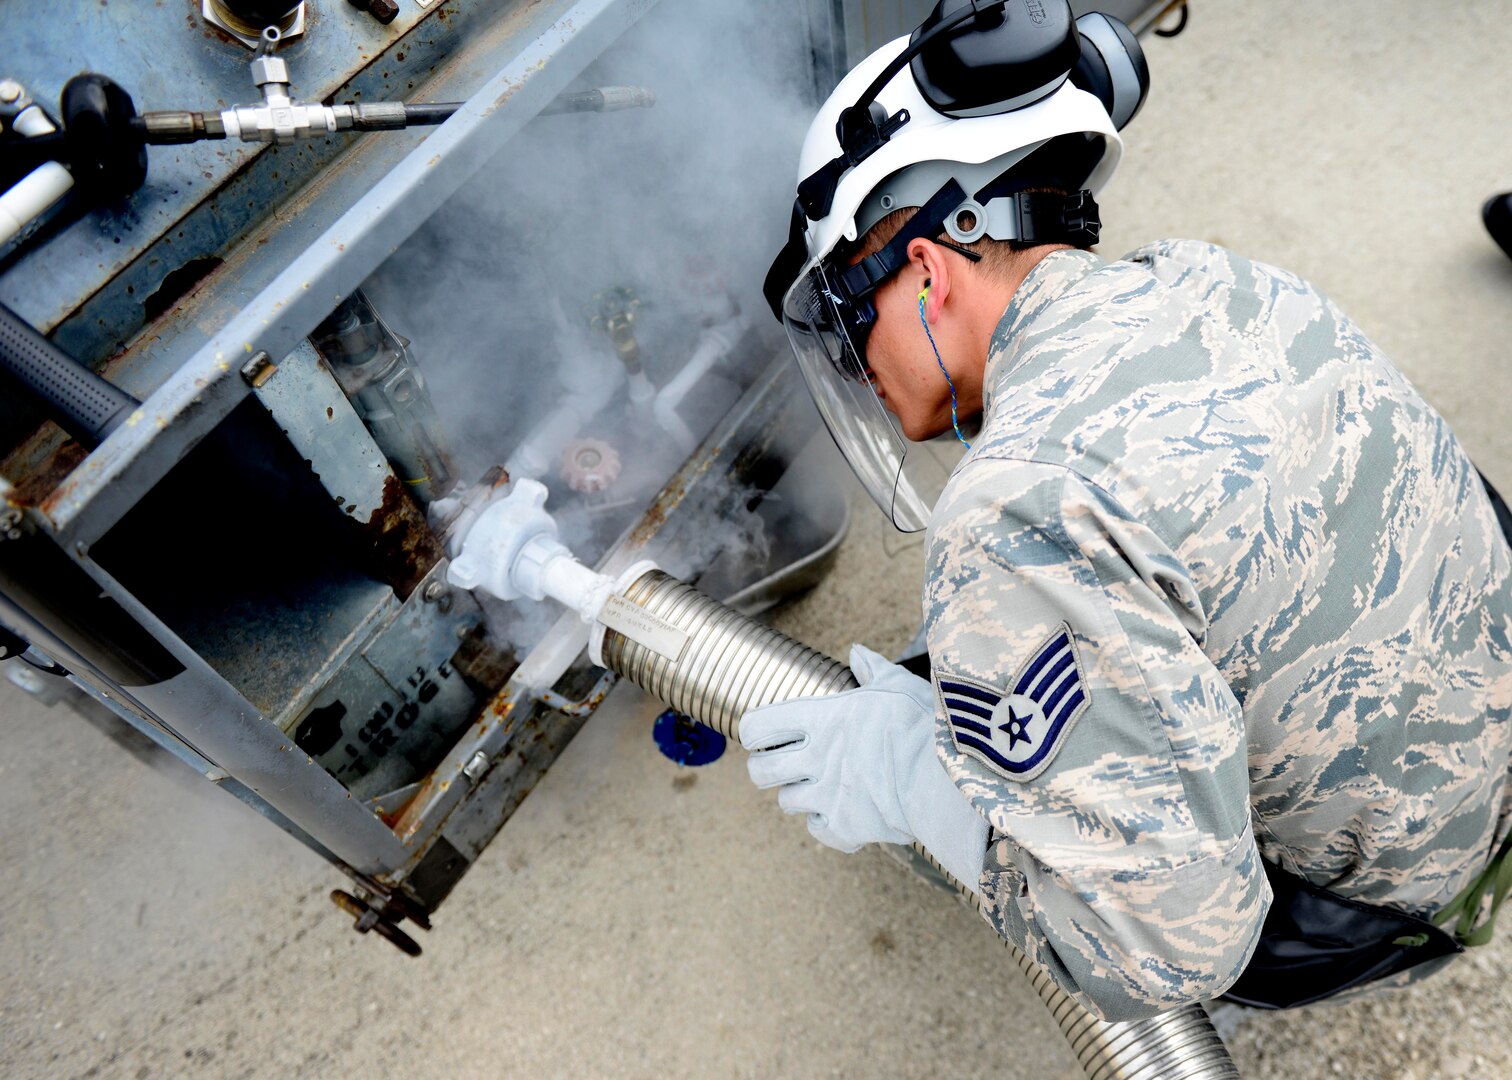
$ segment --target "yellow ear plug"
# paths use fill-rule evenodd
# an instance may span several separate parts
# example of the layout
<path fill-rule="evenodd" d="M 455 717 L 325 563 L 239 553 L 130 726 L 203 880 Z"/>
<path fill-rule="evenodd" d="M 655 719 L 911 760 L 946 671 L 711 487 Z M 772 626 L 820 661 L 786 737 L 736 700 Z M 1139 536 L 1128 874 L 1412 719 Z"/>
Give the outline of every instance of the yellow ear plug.
<path fill-rule="evenodd" d="M 959 441 L 969 450 L 971 445 L 962 432 L 958 420 L 958 401 L 955 387 L 949 373 L 944 364 L 930 329 L 925 310 L 925 304 L 930 285 L 926 284 L 918 295 L 918 309 L 921 322 L 935 355 L 937 363 L 949 386 L 951 398 L 951 414 L 952 426 Z"/>

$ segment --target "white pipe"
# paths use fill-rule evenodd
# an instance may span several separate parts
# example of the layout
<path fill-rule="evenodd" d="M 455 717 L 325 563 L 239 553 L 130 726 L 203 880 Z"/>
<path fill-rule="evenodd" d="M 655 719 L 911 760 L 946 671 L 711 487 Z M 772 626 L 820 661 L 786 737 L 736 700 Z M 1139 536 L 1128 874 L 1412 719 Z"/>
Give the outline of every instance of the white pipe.
<path fill-rule="evenodd" d="M 504 463 L 504 467 L 511 479 L 523 478 L 534 479 L 547 474 L 554 468 L 566 447 L 588 421 L 603 406 L 569 393 L 564 395 L 547 415 L 530 431 Z"/>
<path fill-rule="evenodd" d="M 569 550 L 553 537 L 541 535 L 533 538 L 519 553 L 510 571 L 511 580 L 523 595 L 538 600 L 549 597 L 574 611 L 587 623 L 596 618 L 613 588 L 613 579 L 595 572 L 580 564 Z"/>
<path fill-rule="evenodd" d="M 511 479 L 542 477 L 557 467 L 561 454 L 587 423 L 610 402 L 625 377 L 623 366 L 615 360 L 605 357 L 601 360 L 596 350 L 572 337 L 565 335 L 559 343 L 562 358 L 557 372 L 564 391 L 551 410 L 522 440 L 503 465 Z"/>
<path fill-rule="evenodd" d="M 35 169 L 0 196 L 0 245 L 6 244 L 21 232 L 23 228 L 62 198 L 74 185 L 68 169 L 58 162 L 46 162 Z"/>
<path fill-rule="evenodd" d="M 557 523 L 543 507 L 548 492 L 538 481 L 523 479 L 515 482 L 507 495 L 497 499 L 484 509 L 462 537 L 459 550 L 447 569 L 448 580 L 458 587 L 486 592 L 508 602 L 524 598 L 539 600 L 549 597 L 573 611 L 581 622 L 581 632 L 564 631 L 560 623 L 548 633 L 544 644 L 532 649 L 517 674 L 534 687 L 550 687 L 588 643 L 592 660 L 598 662 L 597 646 L 604 632 L 597 622 L 611 596 L 654 566 L 647 562 L 637 562 L 616 579 L 584 567 L 557 538 Z"/>
<path fill-rule="evenodd" d="M 39 166 L 0 196 L 0 247 L 8 243 L 32 221 L 61 199 L 74 186 L 71 174 L 61 163 L 50 161 Z M 33 104 L 20 112 L 11 122 L 12 129 L 27 138 L 50 134 L 57 130 L 40 106 Z"/>
<path fill-rule="evenodd" d="M 637 419 L 643 423 L 649 424 L 655 422 L 655 413 L 654 409 L 657 392 L 656 388 L 644 371 L 640 371 L 628 376 L 628 396 Z"/>
<path fill-rule="evenodd" d="M 705 376 L 712 367 L 732 351 L 745 329 L 746 324 L 743 316 L 738 315 L 704 331 L 692 356 L 674 378 L 668 382 L 656 396 L 654 412 L 657 423 L 672 439 L 681 453 L 691 453 L 697 445 L 696 439 L 677 411 L 683 399 Z"/>

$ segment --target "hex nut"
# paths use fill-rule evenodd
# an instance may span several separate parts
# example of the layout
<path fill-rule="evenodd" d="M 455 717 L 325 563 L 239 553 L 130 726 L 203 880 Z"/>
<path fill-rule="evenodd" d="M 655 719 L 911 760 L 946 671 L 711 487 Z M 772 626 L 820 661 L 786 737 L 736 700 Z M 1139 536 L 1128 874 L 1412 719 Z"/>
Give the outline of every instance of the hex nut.
<path fill-rule="evenodd" d="M 290 80 L 289 70 L 286 61 L 281 58 L 272 56 L 264 56 L 253 59 L 250 65 L 254 84 L 260 86 L 271 83 L 278 84 L 287 84 Z"/>
<path fill-rule="evenodd" d="M 395 20 L 399 13 L 399 7 L 396 0 L 370 0 L 368 11 L 380 24 L 387 25 Z"/>

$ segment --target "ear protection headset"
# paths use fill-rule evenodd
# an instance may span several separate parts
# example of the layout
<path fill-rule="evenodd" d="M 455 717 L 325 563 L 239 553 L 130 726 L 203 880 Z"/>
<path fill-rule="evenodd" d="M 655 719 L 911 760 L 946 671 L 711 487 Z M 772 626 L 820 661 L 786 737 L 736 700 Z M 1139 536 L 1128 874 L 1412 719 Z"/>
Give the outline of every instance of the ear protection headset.
<path fill-rule="evenodd" d="M 829 215 L 840 178 L 886 145 L 912 118 L 906 109 L 889 116 L 876 98 L 891 79 L 907 65 L 927 105 L 945 116 L 959 119 L 993 115 L 1025 108 L 1051 95 L 1067 80 L 1098 97 L 1117 128 L 1125 127 L 1143 103 L 1149 88 L 1148 65 L 1136 37 L 1123 23 L 1096 11 L 1074 20 L 1069 3 L 1038 0 L 940 0 L 903 49 L 867 87 L 857 101 L 841 113 L 835 129 L 841 153 L 798 185 L 798 207 L 809 221 Z"/>

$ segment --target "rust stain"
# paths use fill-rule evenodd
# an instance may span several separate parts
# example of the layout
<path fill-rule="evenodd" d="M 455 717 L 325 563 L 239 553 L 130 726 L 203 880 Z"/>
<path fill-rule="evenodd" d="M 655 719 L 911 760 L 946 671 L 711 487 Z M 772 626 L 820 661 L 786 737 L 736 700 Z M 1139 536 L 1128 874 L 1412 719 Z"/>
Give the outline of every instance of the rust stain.
<path fill-rule="evenodd" d="M 382 504 L 362 527 L 371 542 L 376 574 L 394 588 L 401 600 L 406 598 L 443 557 L 443 550 L 419 507 L 404 490 L 399 480 L 391 474 L 385 480 Z"/>
<path fill-rule="evenodd" d="M 643 546 L 659 533 L 666 524 L 670 513 L 678 507 L 686 497 L 691 486 L 712 467 L 720 451 L 716 446 L 701 458 L 690 471 L 687 467 L 674 478 L 674 483 L 664 489 L 629 537 L 628 542 L 636 546 Z"/>
<path fill-rule="evenodd" d="M 379 812 L 378 816 L 392 829 L 396 829 L 407 812 L 413 807 L 418 809 L 421 804 L 417 802 L 419 797 L 418 793 L 401 805 L 391 810 L 386 811 L 381 807 L 377 808 Z"/>
<path fill-rule="evenodd" d="M 680 487 L 665 494 L 650 508 L 630 536 L 630 542 L 636 546 L 643 546 L 661 531 L 667 521 L 669 512 L 681 501 L 686 491 Z"/>
<path fill-rule="evenodd" d="M 385 819 L 394 832 L 407 838 L 413 836 L 421 823 L 421 815 L 435 793 L 439 779 L 437 772 L 433 770 L 406 804 L 394 814 L 392 820 Z"/>
<path fill-rule="evenodd" d="M 18 478 L 8 495 L 7 500 L 11 505 L 21 507 L 40 505 L 44 513 L 49 514 L 70 488 L 69 478 L 74 471 L 87 457 L 87 450 L 77 441 L 69 440 L 62 443 L 44 460 L 38 469 L 11 470 L 9 460 L 0 469 L 0 473 Z"/>
<path fill-rule="evenodd" d="M 417 832 L 421 824 L 421 815 L 434 797 L 446 791 L 451 785 L 455 774 L 443 776 L 439 768 L 427 775 L 412 797 L 390 815 L 383 815 L 383 819 L 395 833 L 407 839 Z M 494 696 L 480 714 L 476 723 L 479 736 L 488 729 L 506 722 L 514 710 L 517 699 L 507 692 L 500 692 Z M 530 713 L 527 718 L 525 728 L 539 726 L 539 713 Z M 499 760 L 508 758 L 507 751 Z"/>
<path fill-rule="evenodd" d="M 489 692 L 503 686 L 518 666 L 518 659 L 512 651 L 501 648 L 490 642 L 480 626 L 466 637 L 451 660 L 459 673 L 471 683 Z M 480 723 L 487 719 L 485 714 Z"/>

